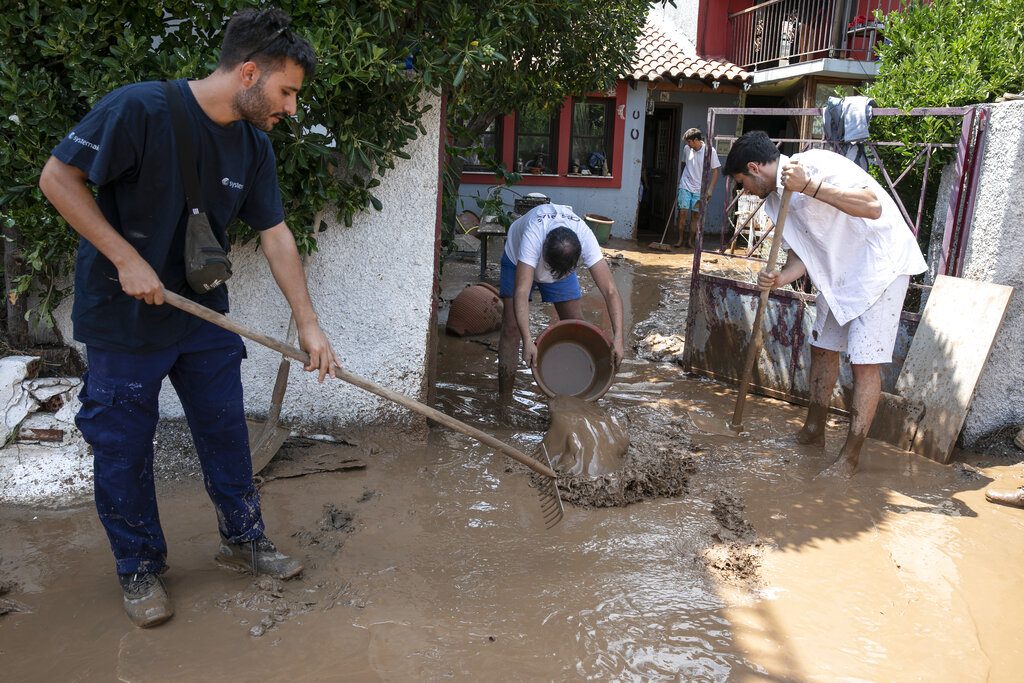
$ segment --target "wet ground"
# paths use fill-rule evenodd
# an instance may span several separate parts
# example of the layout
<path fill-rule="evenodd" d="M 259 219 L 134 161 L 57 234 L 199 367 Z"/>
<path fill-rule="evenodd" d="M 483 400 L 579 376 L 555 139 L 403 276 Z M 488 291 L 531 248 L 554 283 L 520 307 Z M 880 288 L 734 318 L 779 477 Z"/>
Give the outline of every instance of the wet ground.
<path fill-rule="evenodd" d="M 1024 482 L 1024 468 L 1010 460 L 960 455 L 973 466 L 944 467 L 871 441 L 860 474 L 848 482 L 814 477 L 840 449 L 843 424 L 830 426 L 826 450 L 796 445 L 789 435 L 800 425 L 800 408 L 753 396 L 747 407 L 747 434 L 737 437 L 726 427 L 734 396 L 729 388 L 687 375 L 674 363 L 643 360 L 632 349 L 604 405 L 662 425 L 693 464 L 685 494 L 614 508 L 569 508 L 561 525 L 545 531 L 536 490 L 506 458 L 455 434 L 436 430 L 424 444 L 383 430 L 343 435 L 347 443 L 326 443 L 318 450 L 338 460 L 359 458 L 366 468 L 267 481 L 262 490 L 269 535 L 285 550 L 305 557 L 308 570 L 298 582 L 258 581 L 215 567 L 215 517 L 196 476 L 165 476 L 161 486 L 161 515 L 171 551 L 167 583 L 178 613 L 170 623 L 148 632 L 133 628 L 123 614 L 108 547 L 90 504 L 59 511 L 0 507 L 0 608 L 9 602 L 16 608 L 0 618 L 0 667 L 6 680 L 568 680 L 1019 680 L 1024 659 L 1023 511 L 985 504 L 982 491 L 992 480 L 1009 487 Z M 511 409 L 496 406 L 496 334 L 468 339 L 441 337 L 436 406 L 527 451 L 542 440 L 549 411 L 524 370 Z M 607 249 L 627 309 L 628 347 L 655 333 L 667 338 L 683 329 L 689 256 L 641 252 L 628 242 Z M 443 297 L 450 300 L 475 273 L 475 263 L 448 262 Z M 591 290 L 583 306 L 590 321 L 607 326 L 599 294 Z M 532 312 L 538 331 L 547 321 L 539 303 Z"/>

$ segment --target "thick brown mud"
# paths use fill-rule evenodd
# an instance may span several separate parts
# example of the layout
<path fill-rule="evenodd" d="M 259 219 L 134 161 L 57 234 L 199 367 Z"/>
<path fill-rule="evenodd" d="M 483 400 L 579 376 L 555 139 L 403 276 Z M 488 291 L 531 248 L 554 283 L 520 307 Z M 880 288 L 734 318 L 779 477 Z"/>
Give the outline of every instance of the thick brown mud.
<path fill-rule="evenodd" d="M 824 447 L 798 445 L 793 438 L 804 410 L 776 401 L 750 396 L 743 437 L 728 430 L 733 395 L 729 387 L 687 376 L 674 362 L 648 362 L 631 352 L 603 404 L 646 426 L 652 444 L 661 440 L 690 454 L 685 493 L 622 507 L 567 507 L 563 522 L 548 532 L 530 478 L 502 456 L 457 434 L 435 430 L 425 443 L 382 429 L 346 435 L 342 456 L 361 460 L 365 468 L 271 479 L 261 489 L 269 536 L 284 550 L 304 558 L 304 576 L 289 582 L 266 581 L 218 568 L 216 518 L 193 465 L 185 463 L 160 480 L 160 512 L 170 549 L 167 586 L 176 607 L 176 617 L 156 630 L 138 631 L 123 614 L 110 551 L 90 502 L 59 511 L 0 506 L 0 598 L 24 608 L 0 616 L 0 669 L 5 680 L 235 681 L 240 680 L 762 680 L 1019 681 L 1024 652 L 1023 511 L 984 503 L 982 490 L 993 481 L 1007 489 L 1024 481 L 1022 466 L 963 454 L 972 467 L 944 467 L 868 439 L 854 479 L 815 478 L 841 448 L 846 426 L 831 418 Z M 512 407 L 497 404 L 494 334 L 474 339 L 440 338 L 437 406 L 529 452 L 539 446 L 551 422 L 550 410 L 525 369 L 520 369 Z M 623 242 L 612 265 L 631 327 L 656 315 L 667 330 L 680 335 L 686 304 L 665 294 L 686 289 L 688 256 L 640 253 Z M 476 271 L 476 264 L 448 263 L 445 293 L 457 293 Z M 608 329 L 599 294 L 589 285 L 584 314 Z M 539 332 L 549 313 L 537 303 L 530 314 Z"/>

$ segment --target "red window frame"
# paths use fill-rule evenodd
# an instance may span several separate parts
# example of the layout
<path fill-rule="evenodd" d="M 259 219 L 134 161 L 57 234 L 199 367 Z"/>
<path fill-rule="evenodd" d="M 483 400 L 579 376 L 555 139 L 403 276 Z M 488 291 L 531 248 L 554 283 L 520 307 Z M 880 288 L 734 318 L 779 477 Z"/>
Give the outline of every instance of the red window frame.
<path fill-rule="evenodd" d="M 520 184 L 534 186 L 606 188 L 613 189 L 621 188 L 624 140 L 626 125 L 625 115 L 628 84 L 620 79 L 614 90 L 614 121 L 612 135 L 612 159 L 611 176 L 569 176 L 570 166 L 570 142 L 573 98 L 567 98 L 561 108 L 558 120 L 557 147 L 557 175 L 525 175 Z M 515 147 L 516 117 L 514 113 L 503 117 L 501 124 L 501 159 L 514 159 Z M 461 182 L 465 184 L 491 184 L 501 181 L 499 177 L 483 172 L 463 172 Z M 590 93 L 591 98 L 608 98 L 608 93 Z"/>

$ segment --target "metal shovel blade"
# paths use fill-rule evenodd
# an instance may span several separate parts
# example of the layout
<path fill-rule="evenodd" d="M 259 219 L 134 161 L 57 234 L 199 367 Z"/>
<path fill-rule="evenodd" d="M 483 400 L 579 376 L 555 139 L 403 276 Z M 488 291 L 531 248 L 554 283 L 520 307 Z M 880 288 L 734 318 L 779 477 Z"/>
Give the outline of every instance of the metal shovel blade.
<path fill-rule="evenodd" d="M 246 421 L 249 433 L 249 441 L 253 475 L 257 474 L 267 466 L 279 450 L 290 434 L 290 430 L 278 424 L 247 419 Z"/>

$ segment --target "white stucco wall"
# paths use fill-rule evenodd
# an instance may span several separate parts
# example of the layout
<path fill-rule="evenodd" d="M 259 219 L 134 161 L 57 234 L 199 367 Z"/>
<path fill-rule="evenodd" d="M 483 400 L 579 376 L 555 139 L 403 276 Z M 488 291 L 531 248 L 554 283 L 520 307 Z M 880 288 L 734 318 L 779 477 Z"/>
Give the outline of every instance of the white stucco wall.
<path fill-rule="evenodd" d="M 985 105 L 991 114 L 986 145 L 982 159 L 974 213 L 965 259 L 963 277 L 1016 287 L 982 376 L 962 433 L 964 444 L 969 447 L 982 437 L 1004 427 L 1024 424 L 1024 287 L 1024 196 L 1021 191 L 1020 178 L 1024 176 L 1024 101 Z"/>
<path fill-rule="evenodd" d="M 308 258 L 309 289 L 321 323 L 348 371 L 415 398 L 423 398 L 431 315 L 439 168 L 440 106 L 435 100 L 423 123 L 427 131 L 407 148 L 411 160 L 397 160 L 396 168 L 388 172 L 375 192 L 385 206 L 381 213 L 370 209 L 357 215 L 351 228 L 332 223 L 318 237 L 319 251 Z M 373 423 L 393 422 L 397 416 L 410 417 L 407 411 L 353 386 L 328 380 L 322 386 L 293 363 L 281 419 L 290 426 L 328 430 Z M 232 318 L 257 331 L 284 340 L 289 318 L 289 306 L 275 284 L 264 256 L 248 245 L 231 251 L 235 274 L 229 283 Z M 266 414 L 281 355 L 247 340 L 248 359 L 241 366 L 248 415 Z M 161 415 L 167 417 L 182 417 L 182 409 L 168 381 L 161 395 Z M 59 309 L 59 325 L 65 340 L 71 340 L 70 301 Z"/>

